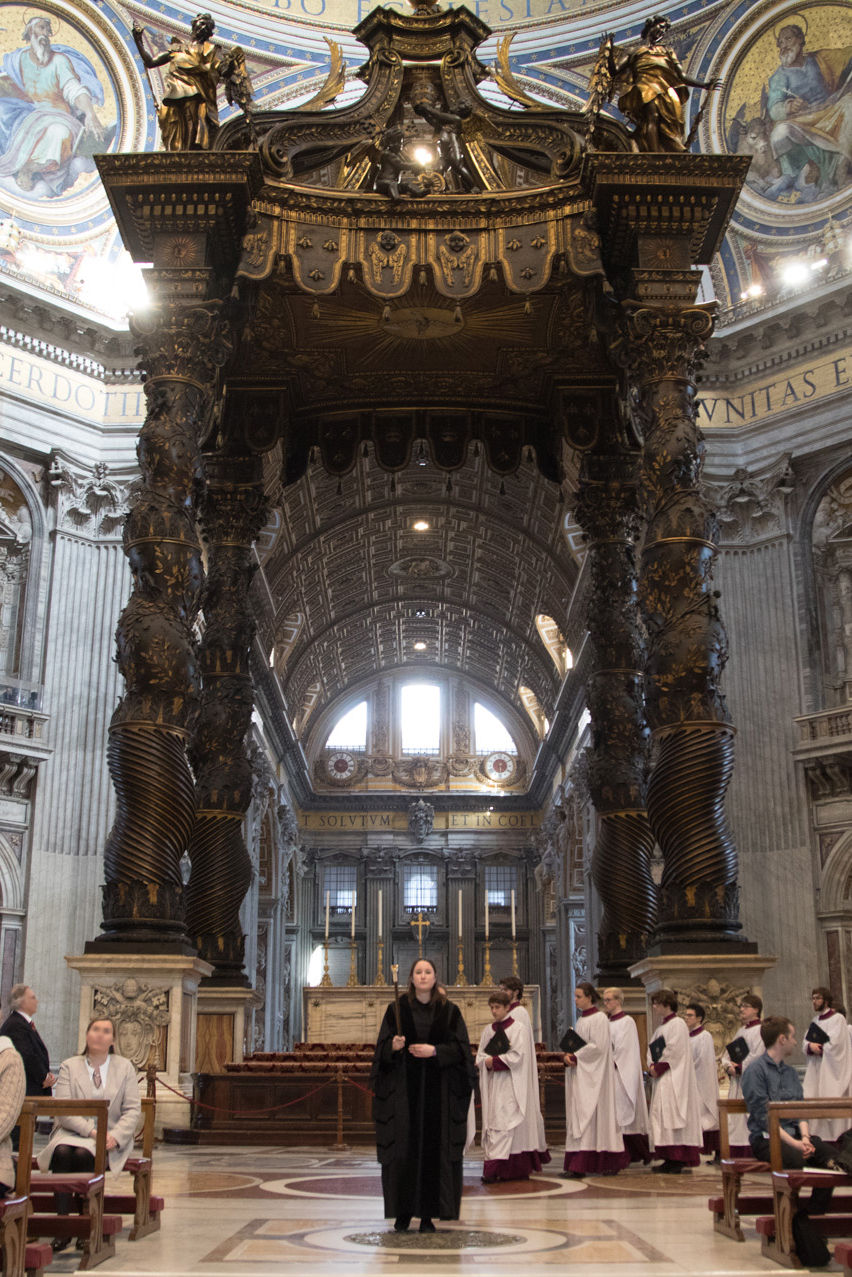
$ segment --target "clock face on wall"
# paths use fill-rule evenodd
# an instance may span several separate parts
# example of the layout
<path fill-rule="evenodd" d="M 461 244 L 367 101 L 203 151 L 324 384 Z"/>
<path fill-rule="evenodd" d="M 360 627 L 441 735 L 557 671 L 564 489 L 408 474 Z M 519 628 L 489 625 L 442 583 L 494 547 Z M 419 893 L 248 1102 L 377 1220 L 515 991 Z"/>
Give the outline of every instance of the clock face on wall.
<path fill-rule="evenodd" d="M 516 761 L 513 756 L 503 752 L 493 752 L 482 762 L 482 770 L 489 780 L 497 782 L 508 782 L 514 775 L 516 768 Z"/>
<path fill-rule="evenodd" d="M 346 780 L 355 772 L 356 760 L 351 753 L 344 751 L 338 751 L 327 757 L 327 765 L 330 775 L 336 780 Z"/>

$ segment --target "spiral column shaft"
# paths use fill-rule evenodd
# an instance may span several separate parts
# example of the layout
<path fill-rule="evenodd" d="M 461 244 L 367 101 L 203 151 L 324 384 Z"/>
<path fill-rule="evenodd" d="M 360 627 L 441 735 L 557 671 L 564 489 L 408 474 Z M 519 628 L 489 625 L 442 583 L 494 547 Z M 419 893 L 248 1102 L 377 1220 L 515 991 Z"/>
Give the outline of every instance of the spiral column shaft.
<path fill-rule="evenodd" d="M 650 855 L 654 842 L 645 807 L 648 737 L 643 704 L 644 643 L 639 623 L 637 596 L 636 541 L 639 528 L 638 450 L 612 444 L 584 456 L 575 515 L 588 540 L 589 589 L 586 618 L 592 650 L 592 666 L 587 687 L 587 702 L 591 717 L 592 746 L 589 768 L 590 793 L 598 816 L 598 832 L 592 859 L 592 879 L 604 909 L 598 939 L 599 982 L 627 983 L 629 965 L 644 956 L 655 915 L 655 889 L 650 870 Z M 610 429 L 618 420 L 614 410 Z"/>
<path fill-rule="evenodd" d="M 738 931 L 737 853 L 723 804 L 733 765 L 733 730 L 719 682 L 727 659 L 727 639 L 713 587 L 716 521 L 700 485 L 705 445 L 696 420 L 695 372 L 714 324 L 709 308 L 625 304 L 624 355 L 644 428 L 641 493 L 646 523 L 640 581 L 640 602 L 647 635 L 645 678 L 646 713 L 659 752 L 648 789 L 648 812 L 652 830 L 662 850 L 665 866 L 659 904 L 658 939 L 663 942 L 734 940 Z"/>
<path fill-rule="evenodd" d="M 250 670 L 250 652 L 256 629 L 249 605 L 249 588 L 253 576 L 252 545 L 266 518 L 260 457 L 225 452 L 205 455 L 206 489 L 200 512 L 204 539 L 208 548 L 207 576 L 201 600 L 205 626 L 200 652 L 202 682 L 201 709 L 188 751 L 196 774 L 197 818 L 188 849 L 192 867 L 187 892 L 187 926 L 201 957 L 215 966 L 210 982 L 230 985 L 247 983 L 243 971 L 245 941 L 238 913 L 251 880 L 251 865 L 243 835 L 243 819 L 251 801 L 252 773 L 244 740 L 252 722 L 253 694 Z"/>
<path fill-rule="evenodd" d="M 116 629 L 117 660 L 127 688 L 111 719 L 108 764 L 117 799 L 116 818 L 106 845 L 102 935 L 94 947 L 157 948 L 188 945 L 179 862 L 195 821 L 195 794 L 184 745 L 198 711 L 198 675 L 193 631 L 203 574 L 196 519 L 200 474 L 198 440 L 210 411 L 210 387 L 230 348 L 229 330 L 217 301 L 193 305 L 164 300 L 151 316 L 132 322 L 144 373 L 147 413 L 137 447 L 142 483 L 124 528 L 124 547 L 133 577 L 133 591 Z"/>

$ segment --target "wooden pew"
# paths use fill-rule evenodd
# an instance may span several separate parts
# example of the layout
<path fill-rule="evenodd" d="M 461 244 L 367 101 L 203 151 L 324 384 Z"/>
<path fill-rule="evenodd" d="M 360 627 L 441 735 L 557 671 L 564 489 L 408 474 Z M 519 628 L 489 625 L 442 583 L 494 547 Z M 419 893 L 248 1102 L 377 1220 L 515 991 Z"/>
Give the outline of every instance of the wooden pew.
<path fill-rule="evenodd" d="M 156 1099 L 146 1096 L 142 1101 L 143 1123 L 141 1156 L 130 1156 L 125 1164 L 125 1170 L 133 1176 L 134 1194 L 107 1194 L 105 1200 L 105 1210 L 110 1213 L 124 1215 L 133 1214 L 134 1220 L 128 1239 L 134 1241 L 160 1229 L 164 1198 L 152 1196 L 154 1128 L 156 1112 Z"/>
<path fill-rule="evenodd" d="M 33 1120 L 21 1123 L 16 1185 L 16 1196 L 28 1197 L 35 1213 L 29 1216 L 27 1228 L 29 1237 L 77 1238 L 83 1241 L 80 1270 L 92 1268 L 115 1255 L 115 1235 L 122 1230 L 121 1216 L 106 1215 L 104 1210 L 107 1124 L 109 1104 L 107 1100 L 83 1101 L 28 1097 L 21 1114 L 31 1114 Z M 95 1146 L 95 1169 L 92 1173 L 62 1174 L 32 1172 L 33 1135 L 35 1118 L 41 1116 L 57 1117 L 63 1114 L 93 1118 L 96 1123 Z M 53 1196 L 57 1191 L 73 1195 L 79 1214 L 60 1217 L 53 1212 Z"/>
<path fill-rule="evenodd" d="M 741 1195 L 741 1184 L 743 1175 L 757 1173 L 770 1174 L 770 1164 L 754 1158 L 730 1158 L 729 1116 L 744 1114 L 748 1111 L 742 1099 L 721 1099 L 719 1103 L 720 1127 L 720 1150 L 722 1177 L 722 1195 L 708 1198 L 708 1207 L 713 1214 L 715 1231 L 737 1242 L 744 1242 L 745 1238 L 740 1223 L 740 1214 L 756 1215 L 773 1209 L 773 1200 L 767 1182 L 767 1193 L 760 1195 Z"/>
<path fill-rule="evenodd" d="M 50 1265 L 53 1257 L 50 1245 L 35 1241 L 27 1242 L 27 1224 L 31 1209 L 29 1200 L 24 1196 L 19 1196 L 16 1190 L 14 1196 L 0 1200 L 0 1266 L 5 1277 L 43 1277 L 44 1268 Z M 29 1126 L 31 1142 L 36 1118 L 31 1111 L 24 1111 L 19 1118 L 19 1127 Z"/>
<path fill-rule="evenodd" d="M 782 1170 L 781 1118 L 807 1119 L 828 1118 L 845 1118 L 852 1125 L 852 1098 L 793 1101 L 769 1104 L 770 1161 L 772 1169 L 773 1215 L 756 1219 L 756 1229 L 761 1238 L 762 1255 L 788 1268 L 802 1268 L 796 1251 L 792 1227 L 793 1217 L 800 1208 L 800 1192 L 806 1188 L 847 1188 L 852 1186 L 852 1176 L 827 1172 Z M 852 1236 L 852 1197 L 846 1195 L 831 1201 L 830 1213 L 809 1217 L 814 1228 L 826 1237 Z"/>

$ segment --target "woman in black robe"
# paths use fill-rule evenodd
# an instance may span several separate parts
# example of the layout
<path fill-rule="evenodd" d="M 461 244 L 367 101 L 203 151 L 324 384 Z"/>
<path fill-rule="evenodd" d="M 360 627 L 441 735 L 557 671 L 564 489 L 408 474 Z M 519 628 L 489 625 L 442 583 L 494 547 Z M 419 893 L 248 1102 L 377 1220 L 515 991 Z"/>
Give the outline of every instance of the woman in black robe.
<path fill-rule="evenodd" d="M 434 962 L 420 958 L 411 968 L 407 992 L 400 997 L 401 1035 L 397 1035 L 394 1002 L 388 1005 L 378 1038 L 370 1078 L 375 1097 L 374 1111 L 386 1217 L 394 1218 L 396 1231 L 406 1231 L 413 1217 L 420 1218 L 420 1232 L 435 1232 L 434 1218 L 453 1220 L 459 1219 L 468 1112 L 475 1079 L 475 1069 L 465 1022 L 458 1007 L 439 990 Z"/>

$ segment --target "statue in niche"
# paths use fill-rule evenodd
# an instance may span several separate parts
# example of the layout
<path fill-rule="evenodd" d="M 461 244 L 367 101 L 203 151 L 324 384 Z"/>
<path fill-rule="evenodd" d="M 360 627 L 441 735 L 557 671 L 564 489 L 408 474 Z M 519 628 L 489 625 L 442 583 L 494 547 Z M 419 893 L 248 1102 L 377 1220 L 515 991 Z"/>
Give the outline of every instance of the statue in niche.
<path fill-rule="evenodd" d="M 688 77 L 673 49 L 664 42 L 671 29 L 670 21 L 663 15 L 656 14 L 643 25 L 640 47 L 619 59 L 612 34 L 605 35 L 590 82 L 592 116 L 597 115 L 601 105 L 619 92 L 617 107 L 634 124 L 633 145 L 638 152 L 684 152 L 689 149 L 704 110 L 699 113 L 689 137 L 685 137 L 685 110 L 689 97 L 689 87 L 711 92 L 722 88 L 722 80 L 703 82 Z"/>
<path fill-rule="evenodd" d="M 144 45 L 144 28 L 134 24 L 132 31 L 137 50 L 147 70 L 166 66 L 164 100 L 156 109 L 165 151 L 211 150 L 219 125 L 217 95 L 219 84 L 224 85 L 228 105 L 240 105 L 253 131 L 251 112 L 252 93 L 244 52 L 239 46 L 228 47 L 214 42 L 215 22 L 209 13 L 200 13 L 192 20 L 190 40 L 184 41 L 173 38 L 167 51 L 152 56 Z"/>
<path fill-rule="evenodd" d="M 410 805 L 408 812 L 408 828 L 418 845 L 422 845 L 426 838 L 432 831 L 434 823 L 434 807 L 421 798 Z"/>

